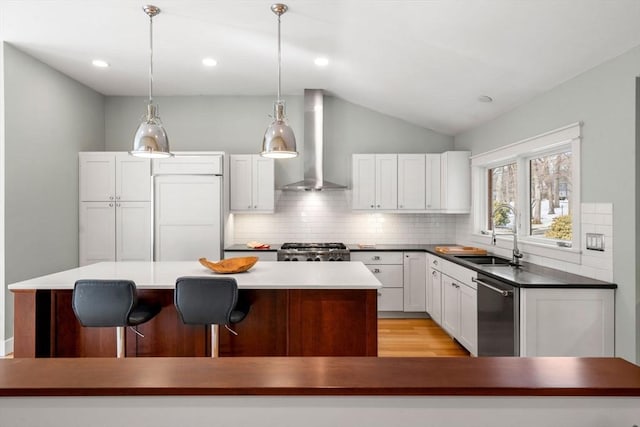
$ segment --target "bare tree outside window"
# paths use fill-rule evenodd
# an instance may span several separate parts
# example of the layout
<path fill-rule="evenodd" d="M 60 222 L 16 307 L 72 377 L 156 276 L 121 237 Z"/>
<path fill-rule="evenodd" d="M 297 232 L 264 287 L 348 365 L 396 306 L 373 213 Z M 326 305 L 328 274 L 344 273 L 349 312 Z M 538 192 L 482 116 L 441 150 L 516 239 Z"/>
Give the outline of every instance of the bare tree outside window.
<path fill-rule="evenodd" d="M 566 241 L 572 241 L 571 203 L 572 173 L 571 151 L 535 158 L 530 160 L 531 179 L 530 184 L 530 235 Z"/>
<path fill-rule="evenodd" d="M 499 204 L 508 204 L 515 208 L 517 197 L 517 163 L 510 163 L 510 164 L 488 169 L 488 181 L 490 184 L 489 198 L 490 197 L 488 208 L 489 208 L 488 217 L 489 221 L 488 226 L 489 230 L 493 229 L 494 223 L 496 228 L 507 226 L 514 219 L 509 217 L 509 211 L 505 209 L 495 209 Z"/>

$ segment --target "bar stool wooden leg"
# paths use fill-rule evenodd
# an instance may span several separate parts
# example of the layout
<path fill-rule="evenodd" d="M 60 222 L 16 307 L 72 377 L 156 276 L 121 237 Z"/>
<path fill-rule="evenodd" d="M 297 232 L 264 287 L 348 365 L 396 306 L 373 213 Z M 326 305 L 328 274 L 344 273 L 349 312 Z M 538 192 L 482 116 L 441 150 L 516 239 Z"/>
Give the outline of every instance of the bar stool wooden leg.
<path fill-rule="evenodd" d="M 117 354 L 117 358 L 124 358 L 125 356 L 125 327 L 116 327 L 116 332 Z"/>

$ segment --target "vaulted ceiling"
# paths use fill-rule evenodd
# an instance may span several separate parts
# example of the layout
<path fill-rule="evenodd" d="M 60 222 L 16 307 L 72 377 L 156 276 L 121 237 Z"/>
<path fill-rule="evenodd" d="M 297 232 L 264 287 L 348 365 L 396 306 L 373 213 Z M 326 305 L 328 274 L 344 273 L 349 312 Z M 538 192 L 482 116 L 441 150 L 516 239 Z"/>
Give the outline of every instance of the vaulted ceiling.
<path fill-rule="evenodd" d="M 320 88 L 337 97 L 446 134 L 456 134 L 502 114 L 565 81 L 640 44 L 640 0 L 286 0 L 289 10 L 282 18 L 282 82 L 284 95 L 300 95 L 304 88 Z M 154 20 L 154 91 L 156 95 L 275 95 L 277 80 L 277 17 L 270 11 L 271 0 L 148 0 L 163 10 Z M 141 7 L 146 3 L 135 0 L 5 0 L 2 4 L 3 38 L 18 48 L 105 95 L 146 95 L 149 54 L 149 24 Z M 103 70 L 93 67 L 90 62 L 99 57 L 111 65 Z M 204 56 L 218 60 L 215 68 L 202 66 Z M 326 67 L 315 66 L 314 59 L 321 56 L 330 60 Z M 494 98 L 491 104 L 477 101 L 482 94 Z"/>

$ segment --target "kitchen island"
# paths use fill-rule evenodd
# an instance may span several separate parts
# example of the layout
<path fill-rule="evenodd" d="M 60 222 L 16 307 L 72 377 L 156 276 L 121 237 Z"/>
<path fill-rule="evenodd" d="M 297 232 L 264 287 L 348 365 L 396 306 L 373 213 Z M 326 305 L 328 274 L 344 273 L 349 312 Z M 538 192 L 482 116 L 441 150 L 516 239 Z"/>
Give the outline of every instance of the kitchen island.
<path fill-rule="evenodd" d="M 248 272 L 223 276 L 237 279 L 240 294 L 251 306 L 248 316 L 234 327 L 237 337 L 220 328 L 219 356 L 377 356 L 377 291 L 382 285 L 361 262 L 328 263 L 284 263 L 260 261 Z M 183 325 L 173 305 L 173 292 L 176 279 L 181 276 L 217 276 L 197 262 L 103 262 L 11 284 L 9 288 L 14 294 L 14 357 L 110 357 L 115 355 L 115 333 L 113 328 L 83 328 L 76 319 L 71 307 L 72 292 L 75 281 L 81 279 L 126 279 L 135 281 L 140 299 L 160 304 L 163 310 L 151 321 L 137 327 L 144 338 L 127 329 L 126 344 L 127 357 L 140 356 L 187 357 L 208 355 L 210 347 L 208 327 Z"/>

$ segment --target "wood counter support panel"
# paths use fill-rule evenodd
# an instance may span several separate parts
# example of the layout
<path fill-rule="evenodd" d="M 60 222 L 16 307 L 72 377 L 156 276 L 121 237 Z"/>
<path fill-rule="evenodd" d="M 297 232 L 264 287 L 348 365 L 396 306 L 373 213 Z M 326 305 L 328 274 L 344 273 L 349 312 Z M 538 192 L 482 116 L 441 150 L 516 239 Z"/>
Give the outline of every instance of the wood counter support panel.
<path fill-rule="evenodd" d="M 377 330 L 376 291 L 322 290 L 290 290 L 290 303 L 289 307 L 290 319 L 290 339 L 289 356 L 377 356 Z"/>
<path fill-rule="evenodd" d="M 14 339 L 14 357 L 20 357 L 31 358 L 36 357 L 36 320 L 37 316 L 36 303 L 36 290 L 31 291 L 18 291 L 14 292 L 14 336 L 20 339 Z"/>

